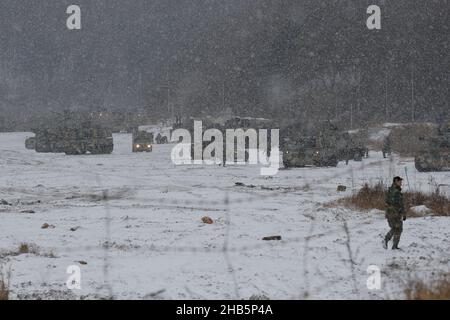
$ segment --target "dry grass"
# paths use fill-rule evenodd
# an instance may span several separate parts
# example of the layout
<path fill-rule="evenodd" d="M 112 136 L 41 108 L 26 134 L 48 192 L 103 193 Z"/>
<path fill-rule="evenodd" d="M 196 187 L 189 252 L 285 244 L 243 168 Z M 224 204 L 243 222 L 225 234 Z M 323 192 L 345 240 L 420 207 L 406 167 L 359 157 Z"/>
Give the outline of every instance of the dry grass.
<path fill-rule="evenodd" d="M 18 248 L 14 250 L 4 251 L 0 251 L 0 259 L 10 256 L 15 257 L 13 256 L 18 256 L 24 254 L 29 254 L 43 257 L 52 258 L 57 258 L 57 255 L 52 251 L 45 252 L 41 252 L 38 246 L 32 243 L 25 243 L 25 242 L 20 244 Z"/>
<path fill-rule="evenodd" d="M 38 255 L 39 253 L 39 251 L 36 245 L 32 244 L 25 243 L 21 243 L 19 246 L 17 253 L 20 254 L 34 254 Z"/>
<path fill-rule="evenodd" d="M 10 279 L 10 270 L 9 270 L 6 272 L 4 271 L 3 266 L 0 266 L 0 300 L 8 300 L 10 291 L 9 289 Z"/>
<path fill-rule="evenodd" d="M 411 192 L 407 193 L 406 201 L 407 207 L 414 206 L 424 205 L 432 210 L 434 215 L 443 216 L 450 216 L 450 199 L 443 195 L 439 193 L 437 188 L 433 193 L 429 194 L 425 194 L 420 192 Z"/>
<path fill-rule="evenodd" d="M 405 290 L 406 299 L 411 300 L 450 300 L 450 285 L 449 274 L 441 278 L 433 281 L 429 283 L 426 283 L 421 280 L 413 280 L 409 282 L 407 287 Z"/>
<path fill-rule="evenodd" d="M 385 196 L 388 188 L 381 182 L 374 185 L 365 184 L 356 194 L 338 200 L 338 204 L 349 207 L 361 210 L 369 210 L 374 209 L 385 210 L 386 206 L 385 201 Z M 450 199 L 440 193 L 437 188 L 433 193 L 429 194 L 417 191 L 408 192 L 404 192 L 403 195 L 408 218 L 409 217 L 419 216 L 408 208 L 423 205 L 432 210 L 433 215 L 444 216 L 450 216 Z"/>
<path fill-rule="evenodd" d="M 43 256 L 50 256 L 54 254 L 51 252 L 47 254 L 42 255 L 41 253 L 40 255 L 39 249 L 35 244 L 29 243 L 21 243 L 17 249 L 16 250 L 4 251 L 0 251 L 0 259 L 9 256 L 17 256 L 23 254 L 31 254 Z"/>
<path fill-rule="evenodd" d="M 21 254 L 25 254 L 29 253 L 29 245 L 27 243 L 23 243 L 19 245 L 18 253 Z"/>
<path fill-rule="evenodd" d="M 383 184 L 379 183 L 371 187 L 366 183 L 357 193 L 338 200 L 338 203 L 345 206 L 354 208 L 362 210 L 366 210 L 377 209 L 384 210 L 385 206 L 385 199 L 386 189 Z"/>

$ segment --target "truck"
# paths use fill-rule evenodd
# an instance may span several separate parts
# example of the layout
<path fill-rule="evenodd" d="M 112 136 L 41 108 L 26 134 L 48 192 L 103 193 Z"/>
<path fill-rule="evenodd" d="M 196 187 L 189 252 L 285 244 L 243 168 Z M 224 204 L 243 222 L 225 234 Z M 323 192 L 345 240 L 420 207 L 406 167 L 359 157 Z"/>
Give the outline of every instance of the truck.
<path fill-rule="evenodd" d="M 153 138 L 154 140 L 153 134 L 145 131 L 137 131 L 133 133 L 133 152 L 152 152 L 153 144 Z"/>

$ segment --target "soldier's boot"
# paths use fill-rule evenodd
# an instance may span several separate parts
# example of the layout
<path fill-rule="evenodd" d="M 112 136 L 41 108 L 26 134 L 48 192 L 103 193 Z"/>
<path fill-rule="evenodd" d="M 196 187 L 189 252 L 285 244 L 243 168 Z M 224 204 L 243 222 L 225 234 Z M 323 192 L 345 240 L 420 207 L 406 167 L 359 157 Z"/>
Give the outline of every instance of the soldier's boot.
<path fill-rule="evenodd" d="M 384 239 L 382 241 L 382 245 L 384 249 L 387 249 L 388 247 L 388 240 Z"/>
<path fill-rule="evenodd" d="M 394 233 L 395 232 L 391 229 L 385 236 L 383 240 L 382 241 L 383 248 L 386 249 L 388 248 L 388 243 L 391 239 Z"/>
<path fill-rule="evenodd" d="M 397 250 L 399 249 L 398 245 L 400 240 L 400 235 L 394 235 L 393 242 L 392 250 Z"/>

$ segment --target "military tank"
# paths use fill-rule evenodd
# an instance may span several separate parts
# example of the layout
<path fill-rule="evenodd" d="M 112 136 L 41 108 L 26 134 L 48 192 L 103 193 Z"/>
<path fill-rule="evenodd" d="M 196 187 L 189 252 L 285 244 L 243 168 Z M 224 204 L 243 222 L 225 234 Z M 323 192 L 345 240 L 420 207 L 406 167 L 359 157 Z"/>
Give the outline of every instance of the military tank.
<path fill-rule="evenodd" d="M 35 133 L 34 148 L 36 152 L 41 153 L 59 153 L 64 152 L 64 145 L 62 135 L 64 131 L 60 128 L 55 126 L 41 126 L 32 130 Z"/>
<path fill-rule="evenodd" d="M 77 128 L 70 128 L 66 131 L 62 141 L 64 153 L 68 155 L 79 155 L 88 152 L 92 154 L 110 154 L 113 150 L 113 140 L 111 131 L 99 125 L 93 125 L 90 123 L 86 123 L 85 125 Z"/>
<path fill-rule="evenodd" d="M 78 114 L 66 112 L 64 114 L 53 117 L 44 121 L 37 127 L 33 129 L 35 136 L 34 146 L 36 152 L 43 153 L 64 153 L 68 155 L 79 155 L 88 153 L 95 154 L 110 154 L 113 150 L 113 142 L 112 131 L 102 124 L 91 114 Z"/>
<path fill-rule="evenodd" d="M 337 166 L 338 162 L 337 151 L 333 148 L 323 147 L 316 143 L 316 137 L 304 137 L 303 139 L 283 144 L 282 148 L 283 156 L 283 163 L 286 168 L 295 167 L 318 166 L 316 167 Z"/>
<path fill-rule="evenodd" d="M 194 137 L 194 121 L 202 121 L 202 136 L 207 129 L 214 129 L 218 130 L 222 133 L 222 137 L 226 140 L 227 134 L 227 130 L 237 130 L 239 129 L 244 131 L 244 135 L 247 130 L 252 129 L 256 130 L 256 132 L 261 129 L 267 129 L 267 143 L 265 147 L 268 156 L 270 156 L 271 148 L 271 136 L 272 120 L 263 118 L 243 117 L 234 117 L 220 122 L 212 119 L 196 119 L 192 118 L 184 119 L 184 121 L 177 119 L 177 122 L 173 125 L 173 129 L 184 129 L 188 130 L 192 138 Z M 250 146 L 250 139 L 248 136 L 244 136 L 244 149 L 242 154 L 238 151 L 237 140 L 236 136 L 234 142 L 234 148 L 232 157 L 234 162 L 248 163 L 250 158 L 249 148 Z M 221 160 L 224 164 L 227 160 L 227 149 L 226 141 L 222 141 L 223 145 L 222 156 Z M 207 146 L 211 144 L 214 140 L 214 138 L 210 141 L 202 141 L 202 146 L 201 150 L 204 151 Z M 194 141 L 191 141 L 191 157 L 194 158 Z M 216 157 L 215 151 L 212 151 L 211 156 Z M 258 147 L 260 146 L 258 140 L 255 141 Z M 202 159 L 194 159 L 198 161 Z"/>
<path fill-rule="evenodd" d="M 330 122 L 326 122 L 317 125 L 316 127 L 306 129 L 300 124 L 293 124 L 287 127 L 283 128 L 280 146 L 283 154 L 283 163 L 286 168 L 295 167 L 315 166 L 319 167 L 336 166 L 340 159 L 340 151 L 338 147 L 339 132 L 336 126 Z"/>
<path fill-rule="evenodd" d="M 436 135 L 428 138 L 427 143 L 427 147 L 415 156 L 415 165 L 416 169 L 420 172 L 441 171 L 450 171 L 450 121 L 449 123 L 444 124 L 439 127 Z"/>

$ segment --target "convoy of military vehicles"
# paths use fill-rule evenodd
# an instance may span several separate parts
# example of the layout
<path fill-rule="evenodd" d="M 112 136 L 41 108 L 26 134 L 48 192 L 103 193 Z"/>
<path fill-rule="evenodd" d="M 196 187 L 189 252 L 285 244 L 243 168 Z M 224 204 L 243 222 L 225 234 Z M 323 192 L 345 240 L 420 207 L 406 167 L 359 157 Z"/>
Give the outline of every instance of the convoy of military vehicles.
<path fill-rule="evenodd" d="M 320 167 L 335 166 L 341 161 L 361 161 L 364 157 L 368 157 L 367 134 L 364 130 L 348 131 L 340 130 L 337 125 L 329 121 L 316 123 L 313 127 L 298 123 L 287 125 L 280 129 L 280 150 L 283 156 L 283 163 L 285 168 L 313 166 Z M 68 155 L 97 154 L 111 154 L 114 146 L 111 128 L 95 114 L 77 114 L 65 112 L 43 121 L 33 129 L 35 136 L 26 139 L 25 144 L 26 149 L 33 149 L 37 152 L 52 153 L 64 153 Z M 450 122 L 438 126 L 434 125 L 401 126 L 392 130 L 385 139 L 382 149 L 384 158 L 394 151 L 406 156 L 414 156 L 416 169 L 420 171 L 433 171 L 450 170 Z M 234 117 L 221 123 L 209 121 L 203 121 L 203 130 L 214 128 L 224 132 L 228 129 L 269 129 L 274 127 L 274 123 L 267 119 Z M 154 143 L 160 144 L 169 142 L 168 138 L 160 134 L 154 139 L 153 133 L 139 130 L 135 127 L 132 131 L 132 152 L 152 152 Z M 184 128 L 193 133 L 193 119 L 188 119 L 183 122 L 179 120 L 173 125 L 173 129 Z M 248 141 L 246 141 L 245 161 L 248 161 Z M 268 130 L 269 137 L 267 154 L 270 155 L 270 130 Z M 204 142 L 203 149 L 210 143 Z"/>
<path fill-rule="evenodd" d="M 209 119 L 202 119 L 202 134 L 209 129 L 216 129 L 220 131 L 225 138 L 228 129 L 236 130 L 237 129 L 241 129 L 245 131 L 249 129 L 259 130 L 262 129 L 269 129 L 273 127 L 270 120 L 262 118 L 242 117 L 234 117 L 220 122 Z M 194 136 L 194 123 L 196 119 L 192 118 L 182 120 L 178 118 L 176 122 L 173 126 L 173 130 L 180 129 L 184 129 L 188 131 L 193 138 Z M 238 151 L 237 145 L 234 146 L 234 161 L 239 162 L 249 162 L 249 150 L 250 142 L 248 136 L 244 141 L 245 149 L 242 156 L 242 159 L 240 159 L 241 156 Z M 268 157 L 270 154 L 271 145 L 270 140 L 270 130 L 267 130 L 267 136 L 268 140 L 266 143 L 266 150 Z M 224 142 L 224 148 L 222 151 L 222 163 L 225 163 L 227 155 L 226 146 Z M 214 141 L 214 137 L 212 141 L 202 141 L 202 150 L 204 150 L 210 143 Z M 194 141 L 191 141 L 191 156 L 194 160 Z M 214 150 L 210 156 L 215 157 Z M 256 142 L 258 146 L 259 148 L 259 142 Z M 201 160 L 200 158 L 195 160 Z"/>
<path fill-rule="evenodd" d="M 285 167 L 296 167 L 315 166 L 319 167 L 328 166 L 337 166 L 339 161 L 345 161 L 348 163 L 349 160 L 359 161 L 368 156 L 368 149 L 364 144 L 365 133 L 360 131 L 350 132 L 340 130 L 336 125 L 329 121 L 325 121 L 311 128 L 304 126 L 300 123 L 295 123 L 283 129 L 281 140 L 281 149 L 283 153 L 283 163 Z"/>
<path fill-rule="evenodd" d="M 88 153 L 93 154 L 111 154 L 113 150 L 114 146 L 113 142 L 112 129 L 106 121 L 102 119 L 101 114 L 91 113 L 75 113 L 66 111 L 60 114 L 56 114 L 41 120 L 32 130 L 35 135 L 34 137 L 30 137 L 25 140 L 25 148 L 34 150 L 39 153 L 64 153 L 68 155 L 80 155 Z M 141 131 L 136 127 L 131 127 L 124 132 L 132 131 L 132 148 L 133 152 L 151 152 L 153 147 L 153 134 L 145 131 Z"/>

